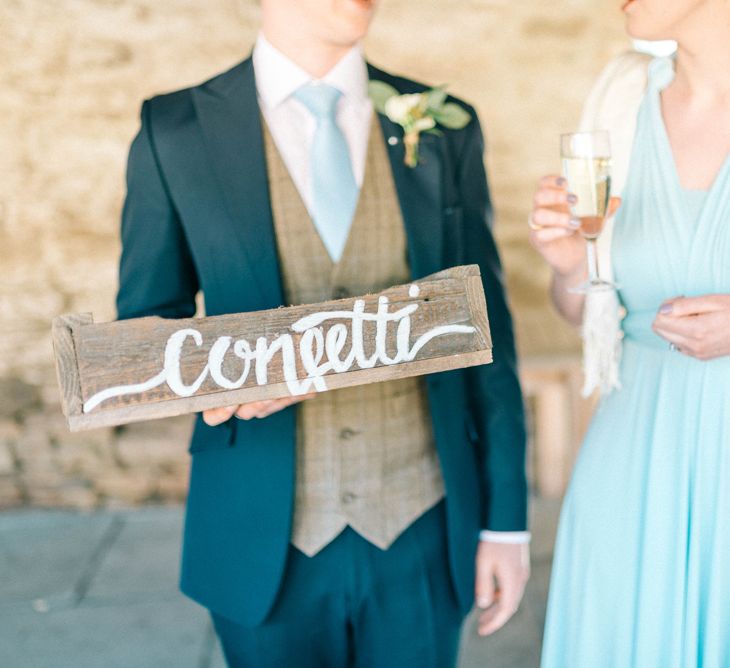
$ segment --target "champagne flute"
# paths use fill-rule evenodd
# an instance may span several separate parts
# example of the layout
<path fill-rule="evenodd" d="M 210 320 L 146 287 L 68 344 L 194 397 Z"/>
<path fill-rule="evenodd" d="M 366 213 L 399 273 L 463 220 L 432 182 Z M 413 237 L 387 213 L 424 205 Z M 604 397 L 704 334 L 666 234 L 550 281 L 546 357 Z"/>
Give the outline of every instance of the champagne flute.
<path fill-rule="evenodd" d="M 580 221 L 581 225 L 579 230 L 587 244 L 588 280 L 569 291 L 576 293 L 583 294 L 594 291 L 608 290 L 617 288 L 614 284 L 600 278 L 597 255 L 597 241 L 603 229 L 610 197 L 611 175 L 611 155 L 609 133 L 604 131 L 574 133 L 561 135 L 561 152 L 563 176 L 567 179 L 569 189 L 577 198 L 577 202 L 570 207 L 572 215 Z"/>

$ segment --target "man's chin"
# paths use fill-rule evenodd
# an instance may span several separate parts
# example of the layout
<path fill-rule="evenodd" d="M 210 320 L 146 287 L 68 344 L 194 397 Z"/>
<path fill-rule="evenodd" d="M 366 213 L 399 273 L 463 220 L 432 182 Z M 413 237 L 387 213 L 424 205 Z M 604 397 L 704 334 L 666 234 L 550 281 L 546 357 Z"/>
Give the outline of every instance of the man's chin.
<path fill-rule="evenodd" d="M 335 43 L 339 46 L 353 46 L 365 39 L 368 33 L 370 21 L 356 22 L 348 21 L 346 24 L 333 31 L 330 32 L 331 41 Z"/>

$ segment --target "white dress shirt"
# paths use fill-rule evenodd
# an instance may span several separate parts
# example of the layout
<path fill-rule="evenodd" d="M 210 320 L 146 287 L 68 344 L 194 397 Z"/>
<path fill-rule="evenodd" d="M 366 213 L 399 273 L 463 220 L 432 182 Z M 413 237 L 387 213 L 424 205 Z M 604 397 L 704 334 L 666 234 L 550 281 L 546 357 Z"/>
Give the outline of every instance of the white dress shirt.
<path fill-rule="evenodd" d="M 335 87 L 342 93 L 337 110 L 337 122 L 347 141 L 354 175 L 358 187 L 362 187 L 373 106 L 368 94 L 368 73 L 361 47 L 356 45 L 321 79 L 315 79 L 276 48 L 260 32 L 252 54 L 259 106 L 275 144 L 309 213 L 313 215 L 313 200 L 309 154 L 317 122 L 304 105 L 292 95 L 301 87 L 316 81 Z M 503 532 L 481 531 L 480 540 L 502 543 L 525 543 L 530 541 L 530 532 Z"/>
<path fill-rule="evenodd" d="M 303 104 L 292 95 L 299 89 L 309 83 L 318 82 L 332 86 L 342 93 L 337 110 L 337 123 L 347 140 L 354 177 L 358 187 L 362 186 L 373 106 L 368 94 L 368 71 L 360 46 L 354 46 L 322 79 L 315 79 L 272 45 L 263 34 L 259 34 L 252 56 L 259 104 L 264 118 L 276 146 L 309 212 L 313 214 L 313 201 L 309 153 L 316 127 L 316 120 Z"/>

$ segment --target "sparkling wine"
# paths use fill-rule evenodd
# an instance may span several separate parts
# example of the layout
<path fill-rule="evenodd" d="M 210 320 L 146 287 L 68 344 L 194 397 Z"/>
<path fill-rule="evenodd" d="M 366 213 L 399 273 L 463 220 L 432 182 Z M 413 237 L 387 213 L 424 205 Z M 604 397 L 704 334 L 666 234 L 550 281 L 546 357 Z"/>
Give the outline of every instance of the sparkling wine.
<path fill-rule="evenodd" d="M 601 234 L 605 220 L 605 217 L 601 216 L 578 216 L 581 223 L 580 232 L 587 239 L 597 239 Z"/>
<path fill-rule="evenodd" d="M 574 293 L 585 294 L 596 291 L 617 289 L 616 285 L 601 278 L 599 274 L 597 246 L 597 240 L 602 231 L 609 203 L 611 182 L 611 157 L 610 137 L 607 131 L 598 130 L 590 132 L 580 132 L 561 135 L 560 141 L 563 175 L 568 180 L 568 188 L 577 198 L 577 202 L 571 206 L 572 215 L 581 221 L 581 232 L 586 241 L 586 255 L 588 270 L 588 280 L 569 290 Z"/>
<path fill-rule="evenodd" d="M 581 232 L 586 239 L 596 239 L 601 233 L 605 219 L 610 196 L 611 179 L 610 174 L 611 158 L 599 157 L 583 158 L 563 157 L 563 173 L 567 180 L 570 191 L 576 195 L 578 199 L 577 203 L 571 206 L 571 213 L 581 221 Z"/>

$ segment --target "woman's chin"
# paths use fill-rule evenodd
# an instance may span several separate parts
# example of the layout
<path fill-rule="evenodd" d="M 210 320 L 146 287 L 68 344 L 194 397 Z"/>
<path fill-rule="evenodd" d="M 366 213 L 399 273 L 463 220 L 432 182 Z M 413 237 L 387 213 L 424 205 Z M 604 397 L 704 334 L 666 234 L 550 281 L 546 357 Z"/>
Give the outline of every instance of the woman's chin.
<path fill-rule="evenodd" d="M 636 40 L 646 41 L 650 42 L 657 41 L 664 41 L 672 39 L 672 38 L 666 35 L 657 34 L 656 32 L 644 26 L 634 24 L 629 20 L 626 21 L 626 31 L 629 37 Z"/>
<path fill-rule="evenodd" d="M 671 39 L 671 37 L 657 29 L 655 22 L 639 15 L 627 12 L 625 18 L 625 26 L 627 34 L 633 39 L 647 41 L 659 41 Z M 632 0 L 632 5 L 639 1 L 637 0 Z"/>

